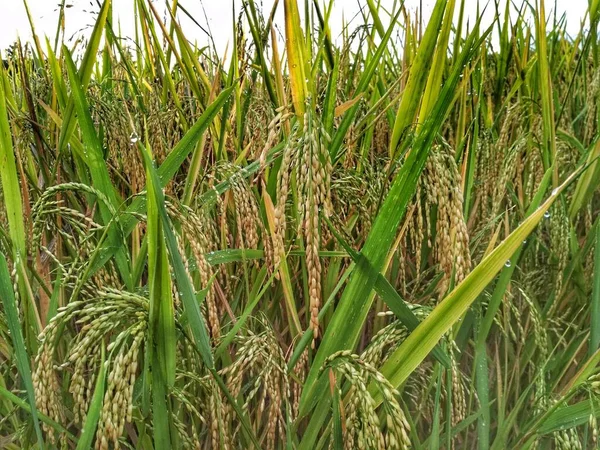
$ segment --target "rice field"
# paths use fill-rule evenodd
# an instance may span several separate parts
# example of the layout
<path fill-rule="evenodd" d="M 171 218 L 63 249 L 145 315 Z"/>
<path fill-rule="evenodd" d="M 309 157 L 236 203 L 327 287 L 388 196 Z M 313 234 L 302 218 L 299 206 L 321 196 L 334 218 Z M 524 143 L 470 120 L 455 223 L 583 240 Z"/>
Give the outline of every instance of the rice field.
<path fill-rule="evenodd" d="M 600 127 L 600 79 L 599 0 L 592 0 L 575 36 L 550 2 L 490 2 L 496 16 L 491 25 L 468 16 L 464 0 L 437 0 L 428 18 L 406 8 L 401 0 L 383 6 L 378 0 L 365 0 L 363 11 L 336 36 L 331 33 L 333 1 L 279 0 L 271 10 L 254 0 L 240 0 L 226 53 L 190 42 L 179 20 L 192 17 L 181 1 L 158 2 L 135 0 L 135 37 L 125 40 L 114 22 L 111 0 L 98 1 L 93 29 L 85 38 L 67 39 L 62 1 L 55 36 L 40 36 L 28 9 L 33 39 L 1 51 L 0 81 L 0 448 L 13 449 L 479 449 L 597 449 L 600 409 Z M 283 23 L 275 22 L 275 9 L 283 10 Z"/>

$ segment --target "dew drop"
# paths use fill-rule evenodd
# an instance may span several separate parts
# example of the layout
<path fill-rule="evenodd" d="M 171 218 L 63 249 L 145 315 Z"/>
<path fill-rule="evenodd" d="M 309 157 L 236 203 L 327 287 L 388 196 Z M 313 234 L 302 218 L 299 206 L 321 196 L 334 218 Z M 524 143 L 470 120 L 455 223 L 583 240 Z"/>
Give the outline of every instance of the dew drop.
<path fill-rule="evenodd" d="M 527 242 L 526 238 L 525 240 L 522 241 L 524 242 L 522 242 L 524 246 Z"/>
<path fill-rule="evenodd" d="M 552 197 L 553 196 L 557 195 L 558 192 L 558 188 L 554 188 L 551 193 Z"/>
<path fill-rule="evenodd" d="M 136 132 L 135 131 L 131 133 L 130 137 L 130 141 L 132 145 L 137 143 L 139 140 L 139 138 Z"/>
<path fill-rule="evenodd" d="M 511 261 L 509 260 L 508 259 L 505 263 L 505 267 L 511 267 Z"/>
<path fill-rule="evenodd" d="M 544 218 L 548 219 L 551 215 L 549 211 L 546 211 L 544 214 Z"/>

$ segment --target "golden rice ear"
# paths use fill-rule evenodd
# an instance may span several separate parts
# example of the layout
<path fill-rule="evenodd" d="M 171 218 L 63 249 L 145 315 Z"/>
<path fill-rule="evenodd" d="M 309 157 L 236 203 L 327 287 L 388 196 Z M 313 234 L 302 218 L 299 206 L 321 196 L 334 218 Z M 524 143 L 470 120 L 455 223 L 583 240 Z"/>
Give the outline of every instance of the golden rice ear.
<path fill-rule="evenodd" d="M 461 186 L 461 179 L 454 157 L 446 146 L 436 146 L 430 153 L 417 189 L 414 206 L 415 210 L 414 219 L 409 221 L 409 231 L 411 247 L 415 255 L 416 276 L 418 281 L 420 275 L 422 244 L 426 236 L 428 247 L 433 249 L 436 261 L 444 275 L 438 287 L 438 291 L 443 298 L 452 280 L 456 284 L 461 282 L 471 269 L 471 260 L 469 244 L 469 238 L 466 221 L 463 214 L 464 208 Z M 434 230 L 431 211 L 436 211 Z"/>
<path fill-rule="evenodd" d="M 277 205 L 275 211 L 274 223 L 276 232 L 274 242 L 274 261 L 277 268 L 285 251 L 280 245 L 284 242 L 286 225 L 285 216 L 285 207 L 288 195 L 290 176 L 295 175 L 297 179 L 296 208 L 298 215 L 297 234 L 303 237 L 306 254 L 305 261 L 308 274 L 308 282 L 309 314 L 307 314 L 309 326 L 313 331 L 313 338 L 317 339 L 319 332 L 319 323 L 318 316 L 320 308 L 322 293 L 321 277 L 322 269 L 319 253 L 321 240 L 320 223 L 320 214 L 329 215 L 331 210 L 331 174 L 332 168 L 329 153 L 326 146 L 330 139 L 323 127 L 309 100 L 303 113 L 303 127 L 296 126 L 285 148 L 277 185 Z"/>
<path fill-rule="evenodd" d="M 101 348 L 107 344 L 107 351 L 113 356 L 107 363 L 108 373 L 96 435 L 96 448 L 107 448 L 110 442 L 117 446 L 126 422 L 131 424 L 133 407 L 133 389 L 139 373 L 140 348 L 146 343 L 148 318 L 148 298 L 105 286 L 87 298 L 71 302 L 67 307 L 61 308 L 48 325 L 40 337 L 41 344 L 35 359 L 35 369 L 33 375 L 37 406 L 40 411 L 58 423 L 65 420 L 65 407 L 62 385 L 64 370 L 72 370 L 67 390 L 73 398 L 73 410 L 75 421 L 81 424 L 85 423 L 99 369 Z M 71 323 L 78 323 L 81 329 L 69 346 L 62 362 L 55 361 L 62 355 L 58 350 L 60 343 L 59 332 Z M 43 428 L 54 442 L 57 436 L 54 429 L 46 424 Z"/>
<path fill-rule="evenodd" d="M 233 395 L 239 395 L 243 386 L 252 386 L 245 396 L 246 402 L 245 407 L 252 401 L 257 402 L 255 409 L 248 411 L 257 427 L 257 432 L 266 435 L 266 448 L 274 450 L 279 442 L 284 442 L 287 430 L 286 423 L 281 405 L 291 398 L 290 379 L 288 374 L 285 356 L 271 326 L 264 317 L 256 320 L 256 326 L 246 330 L 247 336 L 239 336 L 235 338 L 238 350 L 235 360 L 222 371 L 226 382 Z M 232 407 L 226 407 L 226 413 L 224 417 L 225 425 L 233 430 L 232 439 L 238 431 L 236 425 L 236 419 Z M 260 419 L 267 416 L 267 420 Z"/>
<path fill-rule="evenodd" d="M 384 376 L 359 356 L 347 351 L 341 351 L 330 356 L 320 371 L 331 370 L 336 375 L 334 379 L 338 384 L 347 383 L 350 388 L 347 394 L 340 399 L 344 409 L 344 413 L 340 415 L 343 420 L 344 442 L 345 448 L 389 448 L 403 450 L 411 448 L 410 433 L 410 427 L 403 410 L 397 400 L 398 393 Z M 383 397 L 380 415 L 376 411 L 376 403 L 366 386 L 376 386 Z M 384 418 L 384 423 L 380 422 L 380 417 Z"/>

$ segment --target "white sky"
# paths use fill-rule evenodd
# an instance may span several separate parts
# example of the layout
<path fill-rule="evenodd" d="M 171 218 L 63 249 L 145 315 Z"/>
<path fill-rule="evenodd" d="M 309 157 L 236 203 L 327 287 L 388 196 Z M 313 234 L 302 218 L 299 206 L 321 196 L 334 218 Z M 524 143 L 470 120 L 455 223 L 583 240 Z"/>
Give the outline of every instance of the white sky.
<path fill-rule="evenodd" d="M 180 0 L 180 4 L 186 8 L 200 24 L 206 27 L 207 21 L 219 52 L 222 53 L 231 37 L 233 0 Z M 22 0 L 0 0 L 0 50 L 4 50 L 19 36 L 23 42 L 30 40 L 31 32 Z M 66 0 L 72 6 L 66 10 L 66 38 L 86 30 L 90 31 L 95 16 L 89 12 L 98 10 L 97 0 Z M 56 30 L 59 0 L 28 0 L 37 34 L 41 36 L 47 35 L 53 43 Z M 558 15 L 566 13 L 569 34 L 577 34 L 589 0 L 556 0 Z M 334 39 L 341 32 L 342 17 L 349 21 L 359 10 L 360 6 L 367 3 L 363 0 L 334 0 L 334 9 L 330 22 Z M 113 0 L 113 22 L 115 30 L 119 22 L 124 36 L 132 36 L 134 28 L 133 5 L 134 0 Z M 186 36 L 192 41 L 197 41 L 200 46 L 209 43 L 206 35 L 190 20 L 180 12 L 179 17 Z M 435 1 L 431 0 L 404 0 L 406 5 L 413 10 L 422 2 L 424 11 L 424 20 L 426 20 Z M 466 0 L 466 9 L 472 22 L 477 6 L 478 0 Z M 256 0 L 257 4 L 263 3 L 265 15 L 270 12 L 274 0 Z M 165 0 L 154 0 L 155 5 L 161 14 L 165 11 Z M 282 24 L 283 0 L 279 0 L 278 17 L 275 23 Z M 488 22 L 493 16 L 493 0 L 490 1 L 486 14 Z M 546 0 L 546 8 L 549 15 L 554 8 L 554 0 Z M 391 7 L 395 0 L 380 0 L 382 5 Z M 498 0 L 503 10 L 507 0 Z M 236 0 L 235 3 L 238 10 L 242 0 Z M 512 0 L 519 5 L 522 0 Z M 487 0 L 479 0 L 484 6 Z M 358 18 L 356 24 L 361 23 L 362 19 Z M 305 3 L 300 0 L 299 5 Z"/>

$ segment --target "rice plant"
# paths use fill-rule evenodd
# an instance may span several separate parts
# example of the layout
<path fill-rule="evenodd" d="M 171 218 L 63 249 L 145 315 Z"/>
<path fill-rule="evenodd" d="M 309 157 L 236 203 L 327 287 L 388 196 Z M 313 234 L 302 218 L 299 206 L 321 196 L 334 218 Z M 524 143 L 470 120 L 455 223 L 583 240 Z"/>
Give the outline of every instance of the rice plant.
<path fill-rule="evenodd" d="M 331 33 L 333 1 L 282 0 L 267 11 L 255 0 L 241 0 L 226 54 L 191 43 L 179 20 L 192 17 L 182 2 L 134 1 L 135 34 L 132 40 L 120 35 L 109 0 L 101 0 L 89 36 L 71 41 L 65 34 L 63 1 L 55 37 L 39 36 L 31 20 L 32 42 L 18 42 L 1 53 L 0 81 L 0 448 L 282 449 L 597 449 L 600 409 L 600 164 L 600 78 L 599 1 L 591 0 L 577 35 L 568 34 L 566 18 L 551 14 L 546 2 L 494 2 L 495 20 L 485 28 L 480 15 L 468 22 L 464 0 L 437 0 L 425 21 L 400 2 L 365 1 L 360 15 L 343 25 L 340 37 Z M 274 19 L 277 9 L 283 9 L 283 24 Z"/>

